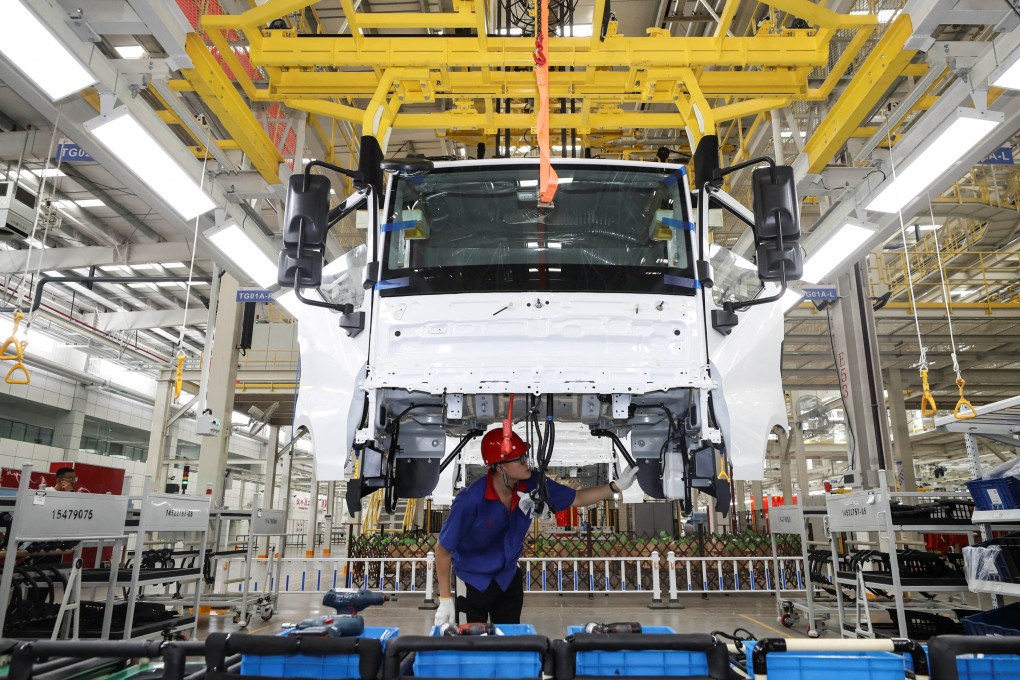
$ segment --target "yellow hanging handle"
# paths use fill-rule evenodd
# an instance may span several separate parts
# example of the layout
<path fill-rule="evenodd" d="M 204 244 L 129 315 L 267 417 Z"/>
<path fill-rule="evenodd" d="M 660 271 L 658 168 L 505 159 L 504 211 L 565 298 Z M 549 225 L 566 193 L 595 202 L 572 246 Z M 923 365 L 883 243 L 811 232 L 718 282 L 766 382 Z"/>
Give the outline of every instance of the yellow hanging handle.
<path fill-rule="evenodd" d="M 923 391 L 921 403 L 921 410 L 922 416 L 935 416 L 937 409 L 936 404 L 930 390 L 928 379 L 928 373 L 927 368 L 921 368 L 920 373 L 922 381 Z"/>
<path fill-rule="evenodd" d="M 953 415 L 958 419 L 969 419 L 977 416 L 975 409 L 969 401 L 965 398 L 964 393 L 965 380 L 961 377 L 955 380 L 959 390 L 960 398 L 955 407 Z"/>
<path fill-rule="evenodd" d="M 181 396 L 183 381 L 183 368 L 185 359 L 185 355 L 182 349 L 177 356 L 176 373 L 174 391 L 174 400 L 177 400 Z"/>
<path fill-rule="evenodd" d="M 3 343 L 0 347 L 0 361 L 11 361 L 15 364 L 10 368 L 5 377 L 5 383 L 16 385 L 26 385 L 30 383 L 30 376 L 23 362 L 24 351 L 28 344 L 27 340 L 19 341 L 16 337 L 19 325 L 25 315 L 18 309 L 14 315 L 12 333 Z M 7 353 L 13 344 L 13 354 Z M 15 378 L 19 370 L 23 377 Z"/>

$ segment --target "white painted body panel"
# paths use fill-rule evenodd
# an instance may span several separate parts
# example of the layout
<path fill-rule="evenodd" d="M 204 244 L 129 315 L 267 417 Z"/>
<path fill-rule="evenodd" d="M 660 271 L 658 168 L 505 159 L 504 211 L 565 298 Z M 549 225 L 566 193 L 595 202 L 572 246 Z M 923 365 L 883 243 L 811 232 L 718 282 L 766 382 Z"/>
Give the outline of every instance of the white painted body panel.
<path fill-rule="evenodd" d="M 395 387 L 435 394 L 450 393 L 643 393 L 681 386 L 703 386 L 703 365 L 697 359 L 697 348 L 703 345 L 703 331 L 696 312 L 701 303 L 695 297 L 604 294 L 522 293 L 490 293 L 380 298 L 373 330 L 371 369 L 365 389 Z"/>
<path fill-rule="evenodd" d="M 739 313 L 740 322 L 727 337 L 713 331 L 708 334 L 713 377 L 720 383 L 713 391 L 713 404 L 733 467 L 733 478 L 743 480 L 763 480 L 765 447 L 768 436 L 776 425 L 788 430 L 789 425 L 780 369 L 781 350 L 784 333 L 784 316 L 781 304 L 774 303 L 751 307 Z"/>

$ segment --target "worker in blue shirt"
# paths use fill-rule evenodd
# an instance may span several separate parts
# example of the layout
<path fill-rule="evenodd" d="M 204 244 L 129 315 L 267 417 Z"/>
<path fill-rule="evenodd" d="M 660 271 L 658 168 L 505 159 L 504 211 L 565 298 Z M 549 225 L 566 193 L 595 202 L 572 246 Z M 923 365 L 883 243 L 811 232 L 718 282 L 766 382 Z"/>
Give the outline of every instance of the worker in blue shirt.
<path fill-rule="evenodd" d="M 526 535 L 532 522 L 533 501 L 529 495 L 539 482 L 528 464 L 528 446 L 516 433 L 510 432 L 509 445 L 505 445 L 503 430 L 499 428 L 488 431 L 481 441 L 482 458 L 489 467 L 487 475 L 464 489 L 456 497 L 435 547 L 435 559 L 439 588 L 439 604 L 434 621 L 437 626 L 447 623 L 456 624 L 458 611 L 452 594 L 451 573 L 464 583 L 467 590 L 460 609 L 468 622 L 520 624 L 523 601 L 523 572 L 518 565 Z M 576 490 L 551 480 L 546 480 L 549 503 L 553 511 L 586 506 L 609 498 L 632 485 L 637 477 L 637 467 L 632 467 L 621 474 L 620 479 L 605 485 Z"/>

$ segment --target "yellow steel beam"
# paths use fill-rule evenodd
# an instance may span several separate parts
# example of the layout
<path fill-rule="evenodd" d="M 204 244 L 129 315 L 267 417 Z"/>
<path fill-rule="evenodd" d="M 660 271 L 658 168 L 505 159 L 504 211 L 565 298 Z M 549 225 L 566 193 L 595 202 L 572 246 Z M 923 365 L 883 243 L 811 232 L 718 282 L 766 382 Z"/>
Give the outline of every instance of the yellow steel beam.
<path fill-rule="evenodd" d="M 320 100 L 286 100 L 282 102 L 288 107 L 317 115 L 358 124 L 363 122 L 365 110 L 337 103 Z"/>
<path fill-rule="evenodd" d="M 201 24 L 206 30 L 241 29 L 246 31 L 269 23 L 274 20 L 292 13 L 313 4 L 315 0 L 271 0 L 240 14 L 203 15 Z"/>
<path fill-rule="evenodd" d="M 804 150 L 809 160 L 808 173 L 818 173 L 831 160 L 890 87 L 916 53 L 916 50 L 905 50 L 905 44 L 913 30 L 909 15 L 902 14 L 890 24 L 883 36 L 807 142 Z"/>
<path fill-rule="evenodd" d="M 372 71 L 324 71 L 284 70 L 270 80 L 267 96 L 276 99 L 347 97 L 370 98 L 378 87 L 379 75 Z M 738 96 L 803 96 L 807 90 L 807 73 L 786 69 L 767 71 L 705 71 L 698 80 L 701 91 L 707 97 Z M 532 71 L 444 71 L 434 68 L 428 70 L 437 96 L 480 96 L 532 98 L 537 95 L 537 88 Z M 633 71 L 599 71 L 596 78 L 590 81 L 585 71 L 552 71 L 550 75 L 550 96 L 569 98 L 583 96 L 615 96 L 627 93 L 641 93 L 642 87 L 632 87 Z M 681 76 L 678 69 L 662 68 L 642 71 L 662 87 L 667 87 Z"/>
<path fill-rule="evenodd" d="M 233 139 L 238 142 L 262 177 L 271 184 L 280 182 L 278 168 L 283 159 L 263 127 L 258 122 L 248 105 L 216 62 L 198 34 L 192 33 L 186 37 L 185 50 L 194 65 L 193 69 L 183 69 L 182 73 L 218 118 L 220 122 Z"/>
<path fill-rule="evenodd" d="M 858 55 L 874 31 L 873 26 L 857 31 L 844 51 L 819 88 L 809 90 L 807 98 L 821 100 L 826 99 Z"/>
<path fill-rule="evenodd" d="M 267 92 L 257 89 L 221 31 L 211 29 L 207 34 L 210 40 L 216 48 L 235 79 L 251 101 L 268 100 Z"/>
<path fill-rule="evenodd" d="M 774 8 L 782 10 L 791 15 L 805 20 L 810 24 L 816 24 L 822 28 L 835 29 L 857 28 L 878 25 L 878 15 L 868 14 L 840 14 L 808 0 L 767 0 L 766 4 Z"/>
<path fill-rule="evenodd" d="M 727 0 L 726 4 L 719 16 L 719 21 L 715 30 L 714 37 L 719 40 L 726 36 L 730 29 L 734 17 L 739 4 L 739 0 Z"/>
<path fill-rule="evenodd" d="M 356 46 L 359 51 L 365 46 L 365 40 L 359 22 L 360 18 L 354 5 L 353 0 L 340 0 L 349 29 Z M 248 32 L 249 42 L 253 36 Z"/>
<path fill-rule="evenodd" d="M 358 44 L 349 37 L 302 37 L 288 30 L 248 32 L 251 58 L 254 64 L 287 68 L 312 68 L 321 67 L 354 68 L 429 67 L 442 64 L 452 68 L 469 67 L 533 68 L 533 39 L 518 37 L 489 37 L 489 50 L 481 51 L 477 37 L 373 37 Z M 691 38 L 654 35 L 649 37 L 617 37 L 602 44 L 599 50 L 591 50 L 587 38 L 550 38 L 548 48 L 549 63 L 557 66 L 583 68 L 603 66 L 692 67 L 705 65 L 739 67 L 787 67 L 828 65 L 828 42 L 812 36 L 782 36 L 772 35 L 722 39 L 720 44 L 712 38 Z"/>

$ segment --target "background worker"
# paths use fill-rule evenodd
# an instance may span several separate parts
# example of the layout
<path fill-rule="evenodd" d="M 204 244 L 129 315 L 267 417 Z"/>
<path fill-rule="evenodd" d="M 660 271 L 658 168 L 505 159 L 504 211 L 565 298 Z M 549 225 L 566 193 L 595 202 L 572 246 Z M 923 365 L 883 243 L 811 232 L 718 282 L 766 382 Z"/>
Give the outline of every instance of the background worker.
<path fill-rule="evenodd" d="M 466 595 L 461 601 L 461 611 L 469 622 L 515 624 L 520 622 L 523 600 L 523 572 L 518 565 L 526 535 L 532 522 L 533 502 L 529 495 L 540 481 L 529 467 L 527 454 L 529 447 L 516 433 L 510 432 L 509 446 L 504 446 L 503 430 L 497 427 L 483 437 L 481 447 L 483 460 L 489 467 L 487 475 L 471 484 L 456 496 L 435 548 L 440 601 L 435 617 L 435 625 L 456 624 L 456 607 L 451 588 L 451 571 L 466 585 Z M 552 480 L 545 480 L 549 503 L 554 511 L 575 507 L 583 507 L 609 498 L 632 485 L 637 475 L 637 467 L 623 471 L 618 481 L 577 491 Z"/>
<path fill-rule="evenodd" d="M 75 491 L 76 476 L 73 467 L 60 467 L 55 473 L 55 481 L 51 489 L 55 491 Z"/>

